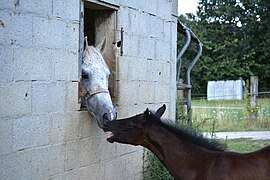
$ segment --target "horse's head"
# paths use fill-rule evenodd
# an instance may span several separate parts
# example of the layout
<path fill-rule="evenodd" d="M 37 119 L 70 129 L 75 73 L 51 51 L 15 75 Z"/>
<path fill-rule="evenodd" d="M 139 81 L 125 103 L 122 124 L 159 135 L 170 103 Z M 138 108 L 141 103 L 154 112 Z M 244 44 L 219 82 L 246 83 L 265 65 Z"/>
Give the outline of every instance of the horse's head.
<path fill-rule="evenodd" d="M 147 107 L 146 111 L 144 113 L 136 115 L 132 117 L 124 119 L 109 122 L 107 127 L 104 131 L 110 131 L 112 132 L 108 135 L 107 140 L 112 143 L 116 142 L 135 145 L 144 145 L 146 141 L 149 130 L 151 127 L 154 120 L 153 119 L 153 115 L 158 118 L 160 118 L 164 113 L 166 109 L 165 103 L 164 105 L 157 110 L 155 114 L 151 114 L 152 112 L 151 113 Z"/>
<path fill-rule="evenodd" d="M 89 46 L 86 38 L 86 40 L 86 47 L 84 51 L 83 61 L 82 66 L 82 87 L 84 88 L 85 92 L 86 103 L 88 110 L 92 112 L 95 116 L 98 123 L 99 127 L 104 128 L 108 122 L 116 119 L 117 113 L 113 106 L 112 102 L 108 88 L 108 80 L 110 73 L 109 69 L 101 53 L 104 51 L 105 47 L 106 39 L 103 40 L 97 47 Z"/>

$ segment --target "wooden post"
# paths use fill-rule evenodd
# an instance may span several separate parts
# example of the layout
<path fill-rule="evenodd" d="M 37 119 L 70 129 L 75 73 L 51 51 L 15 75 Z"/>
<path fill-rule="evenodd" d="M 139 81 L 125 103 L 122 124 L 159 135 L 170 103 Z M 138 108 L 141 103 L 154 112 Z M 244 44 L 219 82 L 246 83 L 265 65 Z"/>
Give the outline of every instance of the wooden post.
<path fill-rule="evenodd" d="M 251 76 L 250 79 L 250 106 L 252 110 L 251 116 L 251 120 L 257 120 L 257 114 L 258 112 L 256 108 L 257 104 L 258 90 L 258 77 L 256 76 Z"/>

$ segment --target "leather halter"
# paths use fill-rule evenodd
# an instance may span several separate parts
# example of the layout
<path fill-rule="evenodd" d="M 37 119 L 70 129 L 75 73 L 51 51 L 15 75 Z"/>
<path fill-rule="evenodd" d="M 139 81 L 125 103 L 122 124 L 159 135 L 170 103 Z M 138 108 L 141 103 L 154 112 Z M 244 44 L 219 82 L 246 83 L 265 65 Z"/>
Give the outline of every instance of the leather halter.
<path fill-rule="evenodd" d="M 79 84 L 79 95 L 80 97 L 85 96 L 89 96 L 90 98 L 96 94 L 101 93 L 109 93 L 109 90 L 108 89 L 100 88 L 99 88 L 95 90 L 87 90 L 82 87 L 80 81 Z"/>
<path fill-rule="evenodd" d="M 107 89 L 99 88 L 95 90 L 90 91 L 92 90 L 88 90 L 82 89 L 81 93 L 80 91 L 81 96 L 88 96 L 90 98 L 95 95 L 101 93 L 109 93 L 109 90 Z"/>

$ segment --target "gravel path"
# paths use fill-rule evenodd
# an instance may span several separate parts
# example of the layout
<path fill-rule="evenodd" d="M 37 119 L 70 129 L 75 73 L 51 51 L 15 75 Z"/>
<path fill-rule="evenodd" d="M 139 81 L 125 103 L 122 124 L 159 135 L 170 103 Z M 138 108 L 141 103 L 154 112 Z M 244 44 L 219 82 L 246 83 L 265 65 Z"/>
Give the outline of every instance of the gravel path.
<path fill-rule="evenodd" d="M 246 138 L 251 138 L 255 140 L 263 140 L 270 139 L 270 131 L 251 131 L 247 132 L 218 132 L 214 134 L 218 137 L 217 138 L 224 139 L 228 138 L 227 139 Z M 209 137 L 209 134 L 203 134 L 207 137 Z"/>

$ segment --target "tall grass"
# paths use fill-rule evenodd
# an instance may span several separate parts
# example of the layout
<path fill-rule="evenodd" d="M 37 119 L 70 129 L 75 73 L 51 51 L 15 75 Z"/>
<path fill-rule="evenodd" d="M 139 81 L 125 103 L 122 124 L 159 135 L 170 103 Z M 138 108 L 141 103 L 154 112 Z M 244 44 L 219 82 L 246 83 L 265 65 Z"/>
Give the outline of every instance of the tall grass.
<path fill-rule="evenodd" d="M 209 130 L 212 125 L 215 121 L 215 131 L 236 131 L 259 130 L 270 130 L 270 99 L 259 99 L 257 109 L 257 113 L 258 115 L 256 120 L 250 120 L 250 114 L 246 106 L 245 101 L 208 101 L 204 99 L 199 100 L 193 100 L 192 103 L 193 107 L 192 114 L 192 118 L 193 122 L 201 124 L 201 130 L 205 131 Z"/>

